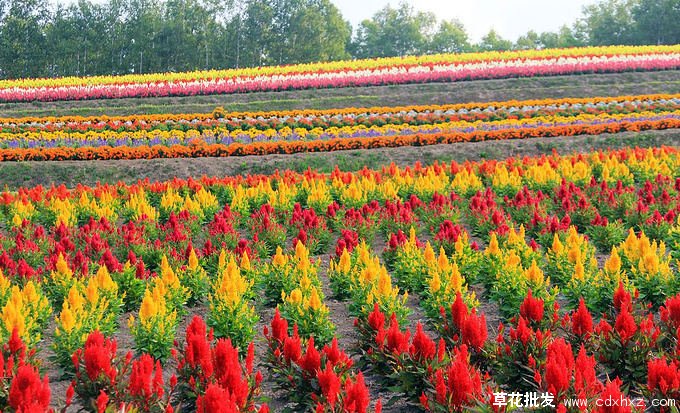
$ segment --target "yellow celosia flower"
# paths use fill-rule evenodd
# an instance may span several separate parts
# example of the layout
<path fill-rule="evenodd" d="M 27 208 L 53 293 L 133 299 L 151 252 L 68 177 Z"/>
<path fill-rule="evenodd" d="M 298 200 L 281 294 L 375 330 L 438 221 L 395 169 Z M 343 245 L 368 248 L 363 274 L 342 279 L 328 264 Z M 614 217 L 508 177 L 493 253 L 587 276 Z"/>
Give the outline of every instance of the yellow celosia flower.
<path fill-rule="evenodd" d="M 161 260 L 160 267 L 160 273 L 161 271 L 160 277 L 168 288 L 175 288 L 180 286 L 180 281 L 178 277 L 174 271 L 169 264 L 167 257 L 164 255 Z"/>
<path fill-rule="evenodd" d="M 192 247 L 191 249 L 188 260 L 188 266 L 189 270 L 194 271 L 196 271 L 199 265 L 197 256 L 196 255 L 195 251 Z"/>
<path fill-rule="evenodd" d="M 455 262 L 451 267 L 451 272 L 447 288 L 448 291 L 462 291 L 463 283 L 463 278 L 461 273 L 460 273 L 458 265 Z"/>
<path fill-rule="evenodd" d="M 17 286 L 13 286 L 10 299 L 3 308 L 2 315 L 2 319 L 6 330 L 9 334 L 16 329 L 19 336 L 23 338 L 26 330 L 26 321 L 23 313 L 24 309 L 24 301 L 21 292 Z"/>
<path fill-rule="evenodd" d="M 343 273 L 347 273 L 350 271 L 351 265 L 351 258 L 347 248 L 344 248 L 336 268 L 336 271 Z"/>
<path fill-rule="evenodd" d="M 311 266 L 311 262 L 309 258 L 309 251 L 299 239 L 295 247 L 295 257 L 297 260 L 297 268 L 303 272 L 303 273 L 309 270 Z"/>
<path fill-rule="evenodd" d="M 521 261 L 520 257 L 516 254 L 514 250 L 511 250 L 508 255 L 506 259 L 506 265 L 508 269 L 512 269 L 520 267 L 521 263 Z"/>
<path fill-rule="evenodd" d="M 622 263 L 618 253 L 618 249 L 615 245 L 612 249 L 610 256 L 606 261 L 604 265 L 605 270 L 610 274 L 615 274 L 619 272 L 621 268 Z"/>
<path fill-rule="evenodd" d="M 56 264 L 56 269 L 58 274 L 66 277 L 69 278 L 73 275 L 73 273 L 69 267 L 61 252 L 60 251 Z"/>
<path fill-rule="evenodd" d="M 282 249 L 279 245 L 276 249 L 276 253 L 272 259 L 272 264 L 276 267 L 282 267 L 286 265 L 287 261 L 286 255 L 285 257 L 282 250 Z M 296 255 L 297 253 L 297 245 L 296 247 Z"/>
<path fill-rule="evenodd" d="M 441 287 L 441 282 L 440 277 L 438 272 L 435 272 L 429 282 L 430 292 L 435 293 L 439 291 Z"/>
<path fill-rule="evenodd" d="M 576 262 L 574 272 L 574 279 L 580 280 L 584 280 L 585 276 L 585 269 L 583 264 L 581 260 L 580 260 Z"/>
<path fill-rule="evenodd" d="M 221 270 L 225 268 L 226 266 L 227 260 L 226 262 L 227 256 L 226 252 L 223 248 L 220 252 L 218 259 L 218 270 Z"/>
<path fill-rule="evenodd" d="M 439 255 L 437 261 L 437 266 L 439 271 L 444 272 L 448 271 L 450 267 L 450 263 L 442 246 L 440 249 Z"/>
<path fill-rule="evenodd" d="M 322 305 L 318 292 L 316 288 L 312 288 L 310 295 L 309 302 L 309 307 L 313 310 L 317 310 L 322 307 Z"/>
<path fill-rule="evenodd" d="M 284 300 L 292 304 L 300 304 L 302 301 L 302 292 L 299 288 L 295 288 L 287 297 L 284 291 L 283 294 Z"/>
<path fill-rule="evenodd" d="M 165 301 L 162 295 L 158 294 L 153 294 L 147 289 L 144 296 L 140 307 L 139 316 L 141 323 L 145 324 L 149 323 L 151 319 L 161 314 L 163 314 L 165 305 Z"/>
<path fill-rule="evenodd" d="M 75 284 L 73 285 L 69 291 L 67 299 L 68 304 L 72 310 L 77 312 L 81 312 L 84 307 L 85 303 L 85 299 L 79 291 Z"/>
<path fill-rule="evenodd" d="M 544 281 L 544 276 L 543 272 L 537 265 L 535 260 L 533 260 L 531 266 L 525 271 L 525 275 L 529 281 L 537 285 L 541 285 Z"/>
<path fill-rule="evenodd" d="M 555 233 L 553 239 L 551 250 L 554 254 L 559 255 L 563 252 L 564 248 L 563 244 L 561 242 L 557 233 Z"/>
<path fill-rule="evenodd" d="M 226 267 L 222 272 L 215 289 L 215 298 L 224 302 L 227 306 L 231 306 L 240 301 L 241 301 L 243 295 L 247 292 L 251 285 L 241 274 L 239 266 L 236 263 L 233 257 L 232 257 Z"/>
<path fill-rule="evenodd" d="M 96 285 L 96 281 L 94 282 L 93 281 L 89 282 L 85 290 L 85 296 L 88 302 L 93 305 L 97 303 L 99 299 L 99 291 Z"/>
<path fill-rule="evenodd" d="M 485 252 L 486 255 L 497 255 L 501 252 L 500 251 L 498 240 L 495 232 L 491 234 L 490 238 L 489 243 Z"/>
<path fill-rule="evenodd" d="M 69 305 L 65 305 L 61 313 L 59 318 L 60 322 L 60 327 L 64 332 L 69 333 L 75 328 L 76 324 L 76 320 L 71 310 Z"/>
<path fill-rule="evenodd" d="M 251 270 L 251 264 L 247 251 L 244 251 L 241 258 L 240 264 L 240 268 L 243 270 L 247 271 Z"/>

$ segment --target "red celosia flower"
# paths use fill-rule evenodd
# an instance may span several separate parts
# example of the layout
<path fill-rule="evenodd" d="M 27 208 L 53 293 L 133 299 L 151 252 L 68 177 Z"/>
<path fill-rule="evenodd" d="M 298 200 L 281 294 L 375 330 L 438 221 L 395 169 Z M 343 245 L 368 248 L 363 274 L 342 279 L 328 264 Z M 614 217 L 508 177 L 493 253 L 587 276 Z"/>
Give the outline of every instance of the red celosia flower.
<path fill-rule="evenodd" d="M 612 326 L 611 326 L 603 317 L 598 324 L 595 329 L 596 333 L 600 334 L 605 338 L 609 337 L 613 330 Z"/>
<path fill-rule="evenodd" d="M 211 413 L 215 412 L 238 413 L 239 409 L 231 398 L 228 390 L 224 389 L 217 385 L 210 383 L 207 388 L 204 395 L 198 397 L 196 401 L 197 413 Z"/>
<path fill-rule="evenodd" d="M 601 403 L 602 405 L 595 408 L 594 413 L 630 413 L 632 410 L 631 406 L 634 404 L 631 401 L 627 399 L 620 389 L 621 382 L 618 378 L 613 381 L 606 384 L 602 392 L 599 397 L 600 400 L 608 400 L 617 401 L 615 406 L 613 402 L 607 403 Z"/>
<path fill-rule="evenodd" d="M 466 346 L 463 345 L 459 348 L 455 349 L 450 366 L 446 366 L 446 396 L 443 400 L 447 400 L 450 408 L 454 411 L 462 411 L 462 408 L 481 395 L 482 390 L 481 383 L 481 376 L 479 372 L 469 365 L 469 357 Z M 441 399 L 439 393 L 437 399 Z M 438 392 L 443 389 L 437 389 Z"/>
<path fill-rule="evenodd" d="M 368 321 L 369 325 L 372 329 L 377 331 L 383 329 L 385 322 L 385 315 L 380 311 L 378 303 L 374 303 L 374 308 L 372 312 L 368 316 Z"/>
<path fill-rule="evenodd" d="M 66 406 L 70 406 L 72 402 L 75 393 L 74 384 L 76 383 L 72 382 L 71 383 L 66 392 L 66 398 L 65 402 Z"/>
<path fill-rule="evenodd" d="M 430 411 L 429 405 L 429 401 L 425 393 L 423 392 L 419 398 L 419 401 L 421 405 L 426 411 Z"/>
<path fill-rule="evenodd" d="M 657 392 L 666 397 L 676 397 L 680 396 L 680 371 L 677 360 L 667 363 L 665 358 L 649 360 L 648 365 L 648 378 L 647 387 L 652 392 Z"/>
<path fill-rule="evenodd" d="M 531 289 L 529 289 L 528 293 L 524 300 L 520 306 L 520 315 L 526 319 L 527 321 L 539 323 L 542 321 L 544 313 L 544 301 L 533 297 Z"/>
<path fill-rule="evenodd" d="M 572 331 L 575 335 L 583 337 L 587 337 L 592 332 L 593 328 L 593 322 L 592 317 L 587 308 L 585 302 L 581 297 L 578 308 L 572 315 Z"/>
<path fill-rule="evenodd" d="M 6 349 L 13 355 L 21 359 L 21 358 L 25 357 L 26 351 L 26 346 L 19 335 L 17 328 L 14 328 L 10 337 L 6 345 Z"/>
<path fill-rule="evenodd" d="M 461 292 L 457 292 L 455 301 L 451 306 L 451 315 L 454 326 L 461 330 L 464 321 L 468 314 L 468 309 L 466 305 L 463 300 Z"/>
<path fill-rule="evenodd" d="M 50 390 L 48 378 L 46 375 L 42 381 L 36 367 L 26 364 L 18 367 L 16 374 L 11 380 L 8 398 L 9 405 L 16 411 L 21 412 L 45 412 L 48 410 L 50 401 Z"/>
<path fill-rule="evenodd" d="M 275 315 L 271 323 L 272 330 L 272 334 L 273 338 L 277 340 L 279 343 L 283 343 L 288 335 L 288 321 L 281 317 L 281 315 L 278 306 L 275 311 Z"/>
<path fill-rule="evenodd" d="M 424 333 L 422 325 L 419 321 L 416 327 L 416 332 L 413 337 L 412 344 L 410 348 L 411 357 L 419 361 L 423 361 L 432 360 L 436 354 L 437 351 L 435 342 L 428 335 Z"/>
<path fill-rule="evenodd" d="M 632 311 L 632 299 L 630 293 L 627 292 L 624 287 L 623 282 L 619 281 L 619 286 L 615 292 L 613 297 L 614 305 L 617 311 L 623 311 L 624 309 L 628 311 Z"/>
<path fill-rule="evenodd" d="M 233 346 L 230 339 L 219 339 L 215 345 L 213 352 L 213 360 L 215 371 L 215 380 L 222 388 L 228 391 L 232 400 L 237 406 L 244 406 L 248 397 L 249 387 L 247 378 L 242 376 L 242 371 L 239 359 L 238 349 Z"/>
<path fill-rule="evenodd" d="M 333 337 L 332 341 L 330 346 L 326 345 L 324 346 L 323 351 L 325 355 L 328 362 L 335 366 L 342 366 L 349 367 L 352 365 L 352 361 L 346 353 L 339 348 L 338 343 L 337 337 Z"/>
<path fill-rule="evenodd" d="M 399 327 L 399 325 L 395 314 L 393 313 L 390 320 L 390 324 L 389 328 L 386 333 L 387 343 L 388 350 L 396 354 L 401 354 L 407 352 L 409 348 L 409 341 L 410 333 L 408 330 L 402 333 Z"/>
<path fill-rule="evenodd" d="M 314 338 L 310 337 L 308 341 L 306 350 L 305 355 L 298 360 L 297 364 L 304 370 L 312 377 L 316 376 L 317 373 L 320 368 L 321 360 L 320 353 L 316 349 L 314 345 Z"/>
<path fill-rule="evenodd" d="M 528 327 L 526 321 L 521 315 L 516 329 L 510 329 L 510 335 L 512 339 L 518 339 L 522 344 L 526 346 L 527 342 L 535 335 L 532 329 Z"/>
<path fill-rule="evenodd" d="M 363 375 L 360 371 L 356 377 L 354 382 L 348 378 L 344 384 L 343 389 L 345 396 L 343 400 L 343 407 L 345 412 L 350 413 L 366 413 L 369 405 L 369 391 L 365 384 Z"/>
<path fill-rule="evenodd" d="M 622 310 L 617 316 L 614 328 L 621 338 L 622 342 L 626 342 L 635 334 L 637 330 L 637 326 L 633 316 L 627 309 L 628 308 L 624 305 Z"/>
<path fill-rule="evenodd" d="M 213 368 L 211 350 L 207 335 L 207 328 L 205 323 L 201 317 L 195 316 L 190 323 L 186 331 L 186 344 L 184 354 L 184 359 L 187 365 L 193 369 L 199 369 L 204 377 L 210 377 L 213 373 Z"/>
<path fill-rule="evenodd" d="M 116 354 L 117 346 L 115 340 L 106 339 L 101 332 L 94 330 L 88 337 L 85 344 L 83 356 L 85 364 L 86 372 L 90 380 L 94 381 L 103 376 L 108 378 L 111 382 L 115 380 L 116 372 L 112 365 L 112 360 Z"/>
<path fill-rule="evenodd" d="M 155 361 L 149 354 L 143 354 L 141 357 L 133 362 L 128 386 L 128 390 L 133 397 L 139 397 L 148 402 L 154 395 L 159 397 L 163 395 L 163 384 L 162 369 L 159 361 Z"/>
<path fill-rule="evenodd" d="M 109 396 L 102 390 L 100 390 L 100 393 L 96 400 L 97 407 L 97 411 L 100 413 L 104 413 L 105 412 L 109 402 Z"/>
<path fill-rule="evenodd" d="M 330 363 L 326 365 L 326 369 L 318 373 L 317 378 L 323 395 L 331 408 L 334 409 L 340 389 L 341 384 L 340 379 L 334 371 Z"/>
<path fill-rule="evenodd" d="M 568 390 L 571 380 L 574 368 L 575 362 L 571 346 L 567 343 L 562 338 L 558 338 L 548 346 L 545 367 L 545 373 L 543 377 L 549 392 L 557 396 Z"/>
<path fill-rule="evenodd" d="M 471 313 L 466 317 L 461 328 L 461 334 L 462 342 L 469 347 L 478 351 L 483 347 L 488 337 L 488 333 L 486 323 L 486 319 L 484 314 L 478 316 L 474 308 Z"/>
<path fill-rule="evenodd" d="M 675 328 L 680 327 L 680 294 L 672 297 L 667 298 L 663 306 L 659 308 L 660 317 L 662 321 L 667 322 L 672 324 Z"/>
<path fill-rule="evenodd" d="M 602 383 L 597 378 L 596 368 L 597 364 L 594 356 L 587 356 L 584 345 L 582 343 L 575 361 L 574 378 L 574 388 L 577 394 L 584 397 L 593 395 L 600 392 L 602 389 Z"/>
<path fill-rule="evenodd" d="M 301 341 L 299 337 L 296 336 L 292 337 L 287 337 L 283 344 L 283 351 L 284 359 L 288 362 L 296 362 L 300 359 L 302 351 L 301 346 Z"/>

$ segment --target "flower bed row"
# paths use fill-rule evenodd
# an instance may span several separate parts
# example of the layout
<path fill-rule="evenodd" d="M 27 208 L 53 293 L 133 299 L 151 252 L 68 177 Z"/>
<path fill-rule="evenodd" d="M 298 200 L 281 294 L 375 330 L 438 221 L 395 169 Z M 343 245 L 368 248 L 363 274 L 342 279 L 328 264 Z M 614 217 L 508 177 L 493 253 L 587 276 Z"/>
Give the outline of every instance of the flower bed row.
<path fill-rule="evenodd" d="M 353 126 L 375 126 L 409 124 L 426 124 L 461 121 L 521 119 L 550 115 L 557 116 L 575 116 L 579 114 L 616 114 L 649 111 L 659 112 L 676 110 L 680 102 L 678 95 L 657 94 L 629 96 L 545 99 L 497 102 L 362 108 L 342 108 L 322 110 L 301 110 L 258 112 L 226 112 L 221 106 L 209 113 L 165 114 L 138 114 L 127 116 L 83 116 L 0 118 L 0 126 L 4 133 L 53 131 L 76 132 L 100 131 L 131 132 L 141 130 L 181 131 L 210 129 L 221 127 L 231 132 L 239 130 L 255 130 L 308 129 Z"/>
<path fill-rule="evenodd" d="M 632 131 L 675 129 L 680 125 L 680 115 L 675 112 L 657 114 L 653 113 L 603 116 L 583 116 L 579 118 L 532 119 L 527 121 L 507 121 L 472 123 L 462 122 L 448 130 L 442 131 L 438 125 L 419 127 L 400 127 L 394 126 L 378 128 L 374 132 L 358 128 L 353 133 L 350 127 L 347 132 L 339 131 L 338 136 L 348 135 L 345 137 L 334 137 L 325 131 L 321 139 L 305 140 L 294 133 L 287 137 L 293 140 L 268 140 L 267 136 L 253 138 L 248 135 L 242 138 L 249 143 L 236 142 L 232 137 L 211 136 L 206 139 L 192 139 L 186 144 L 178 144 L 178 139 L 170 137 L 164 145 L 159 137 L 143 138 L 140 143 L 132 139 L 122 139 L 112 142 L 98 139 L 84 142 L 61 139 L 61 143 L 75 146 L 55 147 L 56 141 L 44 141 L 39 143 L 47 147 L 37 147 L 35 142 L 28 142 L 29 148 L 10 148 L 0 150 L 0 161 L 15 161 L 137 159 L 201 157 L 217 157 L 318 152 L 389 147 L 414 146 L 495 140 L 572 136 L 585 134 L 594 135 Z M 92 146 L 76 146 L 84 143 Z M 142 145 L 138 146 L 121 146 L 117 145 Z M 17 142 L 12 146 L 21 146 Z"/>
<path fill-rule="evenodd" d="M 204 95 L 263 91 L 415 83 L 460 81 L 464 80 L 588 73 L 676 69 L 680 64 L 680 57 L 677 46 L 656 46 L 626 47 L 612 47 L 561 49 L 554 50 L 429 56 L 379 59 L 266 68 L 169 74 L 138 75 L 115 77 L 10 80 L 0 83 L 0 101 L 8 102 L 27 101 L 49 101 L 137 97 Z"/>

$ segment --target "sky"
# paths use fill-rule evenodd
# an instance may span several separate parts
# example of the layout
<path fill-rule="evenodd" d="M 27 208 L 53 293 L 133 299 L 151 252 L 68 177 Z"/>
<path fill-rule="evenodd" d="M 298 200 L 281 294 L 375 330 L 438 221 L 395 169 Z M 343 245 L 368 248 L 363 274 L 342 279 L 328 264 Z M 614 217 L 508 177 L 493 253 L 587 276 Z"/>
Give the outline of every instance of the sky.
<path fill-rule="evenodd" d="M 598 0 L 401 0 L 409 3 L 417 10 L 434 12 L 438 19 L 457 19 L 461 21 L 467 30 L 471 41 L 477 42 L 492 29 L 496 30 L 503 38 L 514 41 L 529 30 L 533 30 L 538 33 L 546 31 L 555 31 L 565 24 L 570 25 L 581 16 L 582 6 L 594 3 Z M 385 6 L 389 4 L 393 7 L 398 7 L 400 0 L 331 0 L 341 11 L 344 17 L 356 28 L 362 20 L 368 19 Z M 58 2 L 64 4 L 74 3 L 78 0 L 51 0 L 53 4 Z M 98 3 L 103 3 L 107 0 L 93 0 Z"/>
<path fill-rule="evenodd" d="M 581 16 L 582 6 L 597 2 L 594 0 L 407 0 L 415 9 L 434 12 L 438 19 L 458 19 L 463 23 L 472 41 L 477 42 L 492 29 L 496 30 L 502 37 L 513 41 L 530 30 L 538 32 L 555 31 L 565 24 L 570 25 Z M 363 20 L 370 17 L 376 12 L 388 4 L 396 8 L 400 0 L 331 0 L 341 11 L 343 15 L 355 27 Z"/>

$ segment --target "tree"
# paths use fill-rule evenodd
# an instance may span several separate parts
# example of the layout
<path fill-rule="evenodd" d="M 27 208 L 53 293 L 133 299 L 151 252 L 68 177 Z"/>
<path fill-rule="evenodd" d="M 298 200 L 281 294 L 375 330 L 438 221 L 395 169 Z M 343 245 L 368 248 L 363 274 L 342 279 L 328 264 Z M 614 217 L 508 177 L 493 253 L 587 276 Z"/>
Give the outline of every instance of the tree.
<path fill-rule="evenodd" d="M 387 6 L 379 11 L 369 20 L 364 20 L 359 26 L 354 46 L 358 57 L 376 57 L 401 56 L 422 53 L 427 50 L 435 31 L 436 18 L 433 13 L 417 12 L 407 3 L 401 3 L 397 9 Z"/>
<path fill-rule="evenodd" d="M 504 39 L 493 29 L 482 38 L 480 43 L 478 47 L 483 51 L 503 51 L 512 49 L 513 45 L 511 41 Z"/>
<path fill-rule="evenodd" d="M 541 37 L 544 35 L 554 35 L 554 33 L 542 33 L 540 37 L 535 31 L 531 30 L 524 35 L 519 37 L 515 44 L 515 48 L 521 50 L 534 49 L 538 49 L 543 47 L 544 43 Z"/>
<path fill-rule="evenodd" d="M 272 30 L 274 16 L 274 12 L 269 2 L 261 0 L 249 0 L 246 7 L 245 14 L 245 18 L 242 25 L 242 35 L 243 43 L 241 56 L 242 66 L 260 66 L 272 62 L 272 58 L 268 54 L 270 50 L 270 46 L 274 39 L 274 34 Z"/>
<path fill-rule="evenodd" d="M 349 57 L 346 48 L 351 36 L 351 26 L 345 21 L 337 8 L 328 0 L 307 0 L 285 13 L 278 14 L 280 18 L 286 19 L 286 23 L 279 23 L 278 28 L 282 31 L 277 34 L 282 44 L 286 46 L 286 51 L 279 50 L 279 63 L 301 63 L 342 59 Z"/>
<path fill-rule="evenodd" d="M 680 43 L 680 0 L 639 0 L 632 8 L 632 16 L 636 23 L 638 32 L 638 37 L 637 42 L 644 44 L 675 44 Z"/>
<path fill-rule="evenodd" d="M 47 9 L 45 3 L 39 0 L 11 0 L 2 7 L 6 11 L 0 27 L 0 67 L 2 67 L 2 74 L 7 77 L 34 77 L 47 75 L 47 56 L 45 52 L 43 27 L 47 19 Z"/>
<path fill-rule="evenodd" d="M 582 20 L 585 26 L 589 44 L 596 45 L 637 44 L 637 29 L 631 12 L 636 0 L 602 0 L 601 2 L 584 7 L 583 12 L 584 16 Z"/>
<path fill-rule="evenodd" d="M 467 32 L 461 22 L 457 20 L 451 20 L 449 21 L 441 21 L 438 30 L 433 36 L 429 50 L 435 53 L 459 53 L 467 51 L 470 49 L 470 45 Z"/>

